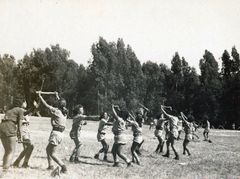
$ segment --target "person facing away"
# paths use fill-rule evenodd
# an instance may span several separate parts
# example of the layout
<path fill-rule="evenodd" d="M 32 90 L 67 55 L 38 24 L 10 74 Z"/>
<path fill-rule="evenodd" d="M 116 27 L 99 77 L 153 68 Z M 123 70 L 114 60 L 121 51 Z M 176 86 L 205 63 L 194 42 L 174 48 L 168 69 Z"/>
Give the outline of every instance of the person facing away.
<path fill-rule="evenodd" d="M 7 110 L 6 111 L 5 115 L 1 122 L 0 127 L 0 138 L 4 149 L 3 162 L 3 173 L 7 172 L 11 164 L 15 150 L 17 137 L 19 142 L 23 141 L 22 140 L 22 122 L 24 119 L 24 108 L 25 110 L 27 104 L 25 100 L 20 98 L 14 98 L 13 105 Z"/>

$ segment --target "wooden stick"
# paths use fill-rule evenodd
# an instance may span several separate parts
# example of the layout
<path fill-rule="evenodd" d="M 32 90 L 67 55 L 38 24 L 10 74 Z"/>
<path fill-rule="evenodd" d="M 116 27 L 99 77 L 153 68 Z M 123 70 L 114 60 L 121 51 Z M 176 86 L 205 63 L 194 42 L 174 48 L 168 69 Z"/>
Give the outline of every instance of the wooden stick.
<path fill-rule="evenodd" d="M 140 103 L 138 104 L 146 110 L 149 111 L 149 109 L 142 104 Z"/>
<path fill-rule="evenodd" d="M 36 91 L 36 93 L 41 94 L 51 95 L 52 94 L 57 94 L 57 92 L 48 92 Z"/>

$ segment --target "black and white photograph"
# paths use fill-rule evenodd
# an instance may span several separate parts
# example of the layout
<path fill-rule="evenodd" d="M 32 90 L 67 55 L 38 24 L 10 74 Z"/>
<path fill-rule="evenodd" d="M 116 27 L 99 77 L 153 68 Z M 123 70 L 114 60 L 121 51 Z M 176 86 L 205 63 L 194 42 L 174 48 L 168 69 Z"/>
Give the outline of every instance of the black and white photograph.
<path fill-rule="evenodd" d="M 50 179 L 54 178 L 67 179 L 221 179 L 240 179 L 240 4 L 238 0 L 79 0 L 0 0 L 0 179 Z"/>

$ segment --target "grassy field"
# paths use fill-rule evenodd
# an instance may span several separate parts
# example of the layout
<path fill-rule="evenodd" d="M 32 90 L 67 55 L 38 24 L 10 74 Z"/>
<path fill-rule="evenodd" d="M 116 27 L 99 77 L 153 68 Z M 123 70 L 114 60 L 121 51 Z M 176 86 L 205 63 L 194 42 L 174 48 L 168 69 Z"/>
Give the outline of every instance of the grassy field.
<path fill-rule="evenodd" d="M 240 178 L 240 131 L 220 130 L 211 130 L 210 137 L 213 143 L 203 142 L 202 129 L 198 130 L 198 134 L 201 138 L 200 142 L 191 142 L 189 148 L 192 153 L 191 157 L 182 155 L 182 140 L 176 142 L 176 147 L 180 154 L 180 161 L 173 160 L 173 151 L 170 159 L 160 156 L 163 154 L 155 154 L 154 151 L 157 145 L 157 140 L 154 136 L 153 131 L 148 129 L 148 126 L 144 126 L 143 130 L 145 141 L 142 148 L 141 166 L 133 165 L 134 166 L 126 169 L 126 165 L 122 160 L 120 168 L 111 167 L 113 163 L 107 163 L 93 158 L 94 154 L 101 148 L 101 144 L 96 141 L 96 134 L 98 123 L 96 122 L 88 122 L 88 125 L 83 126 L 82 134 L 81 163 L 75 164 L 68 162 L 71 153 L 74 147 L 74 144 L 69 137 L 69 133 L 71 126 L 71 120 L 69 120 L 67 124 L 67 128 L 64 132 L 64 139 L 58 150 L 59 155 L 65 162 L 68 168 L 68 174 L 62 174 L 60 178 L 69 178 L 73 179 L 84 178 L 161 178 L 192 178 L 197 179 Z M 51 178 L 50 175 L 51 172 L 46 170 L 47 162 L 45 149 L 48 142 L 48 138 L 51 128 L 49 118 L 31 118 L 30 122 L 32 134 L 32 140 L 35 147 L 30 163 L 31 169 L 11 168 L 9 173 L 4 178 L 12 179 L 17 178 L 31 179 L 36 178 Z M 128 143 L 125 147 L 125 152 L 129 158 L 131 157 L 130 150 L 132 139 L 132 133 L 129 127 L 127 134 L 128 134 Z M 113 137 L 110 126 L 107 136 L 107 140 L 111 146 L 113 142 Z M 16 158 L 22 149 L 21 145 L 17 143 L 17 146 L 14 158 Z M 0 146 L 0 158 L 2 158 L 3 152 L 2 146 Z M 108 157 L 112 162 L 112 156 L 110 152 Z"/>

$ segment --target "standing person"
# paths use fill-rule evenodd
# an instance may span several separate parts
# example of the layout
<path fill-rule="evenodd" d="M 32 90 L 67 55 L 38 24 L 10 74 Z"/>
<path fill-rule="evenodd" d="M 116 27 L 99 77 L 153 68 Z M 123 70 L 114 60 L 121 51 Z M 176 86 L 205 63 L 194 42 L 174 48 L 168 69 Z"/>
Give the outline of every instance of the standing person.
<path fill-rule="evenodd" d="M 139 110 L 136 114 L 136 121 L 140 121 L 138 122 L 141 123 L 141 129 L 142 127 L 144 122 L 147 114 L 147 112 L 143 113 Z M 136 152 L 140 157 L 142 155 L 140 151 L 140 149 L 143 143 L 144 143 L 144 138 L 141 143 L 137 146 L 136 151 Z"/>
<path fill-rule="evenodd" d="M 109 146 L 106 141 L 105 138 L 107 127 L 107 125 L 110 125 L 110 123 L 108 123 L 109 117 L 107 113 L 108 112 L 103 112 L 100 117 L 99 120 L 100 118 L 98 130 L 97 137 L 98 142 L 101 142 L 102 146 L 102 150 L 101 148 L 98 153 L 94 156 L 95 159 L 99 159 L 99 157 L 100 153 L 104 153 L 104 157 L 103 160 L 106 161 L 107 161 L 107 155 L 109 147 Z"/>
<path fill-rule="evenodd" d="M 31 143 L 30 136 L 29 125 L 29 121 L 27 117 L 24 117 L 24 120 L 22 122 L 22 138 L 23 150 L 13 164 L 14 167 L 19 167 L 19 165 L 22 159 L 24 158 L 24 161 L 22 166 L 23 168 L 27 168 L 29 167 L 28 162 L 31 156 L 32 152 L 34 148 L 33 144 Z"/>
<path fill-rule="evenodd" d="M 125 134 L 124 134 L 126 129 L 125 126 L 126 125 L 125 122 L 122 117 L 123 117 L 121 114 L 121 110 L 120 112 L 119 110 L 120 114 L 117 114 L 115 107 L 119 108 L 118 106 L 112 105 L 112 109 L 115 119 L 113 123 L 112 131 L 114 135 L 114 143 L 112 148 L 112 152 L 114 161 L 114 167 L 118 167 L 119 165 L 118 158 L 117 160 L 117 155 L 121 158 L 126 162 L 128 167 L 131 166 L 131 161 L 123 154 L 122 153 L 123 145 L 124 147 L 126 143 Z"/>
<path fill-rule="evenodd" d="M 189 156 L 191 155 L 191 154 L 188 149 L 187 146 L 189 143 L 193 138 L 192 134 L 194 126 L 193 127 L 193 123 L 187 121 L 187 117 L 181 112 L 181 117 L 184 122 L 185 140 L 184 138 L 183 145 L 183 155 L 187 154 L 186 153 L 186 150 Z"/>
<path fill-rule="evenodd" d="M 164 145 L 165 141 L 164 129 L 165 127 L 164 128 L 166 121 L 166 120 L 163 116 L 162 114 L 161 116 L 157 121 L 156 128 L 154 133 L 157 138 L 159 142 L 159 143 L 155 151 L 157 153 L 161 153 L 163 150 Z"/>
<path fill-rule="evenodd" d="M 24 110 L 26 107 L 26 103 L 27 102 L 22 99 L 14 99 L 13 104 L 13 105 L 10 109 L 6 111 L 4 118 L 1 123 L 0 126 L 0 136 L 2 144 L 4 149 L 3 162 L 3 172 L 7 172 L 11 164 L 12 159 L 15 151 L 16 144 L 16 140 L 18 137 L 18 141 L 21 142 L 22 140 L 22 122 L 24 118 Z"/>
<path fill-rule="evenodd" d="M 183 129 L 183 121 L 180 119 L 179 118 L 178 125 L 178 135 L 177 140 L 180 140 L 181 139 L 180 136 Z"/>
<path fill-rule="evenodd" d="M 28 117 L 28 115 L 31 115 L 34 110 L 38 108 L 39 105 L 34 101 L 34 108 L 24 112 L 24 120 L 22 122 L 22 138 L 23 150 L 13 164 L 13 166 L 18 167 L 22 159 L 24 158 L 24 161 L 22 166 L 23 168 L 27 168 L 29 167 L 28 163 L 31 156 L 32 152 L 34 148 L 34 146 L 31 141 L 30 136 L 29 124 L 30 124 Z"/>
<path fill-rule="evenodd" d="M 65 173 L 67 172 L 67 168 L 63 161 L 56 156 L 56 150 L 58 145 L 62 142 L 63 132 L 65 130 L 67 114 L 66 105 L 66 100 L 62 98 L 63 99 L 59 99 L 58 94 L 57 92 L 53 92 L 52 94 L 55 94 L 58 100 L 57 101 L 56 107 L 54 107 L 46 103 L 46 102 L 41 95 L 42 94 L 44 94 L 44 92 L 38 91 L 37 92 L 41 101 L 44 105 L 47 109 L 48 108 L 51 114 L 51 123 L 52 127 L 53 127 L 49 138 L 49 142 L 46 149 L 48 162 L 48 169 L 50 170 L 54 168 L 52 162 L 53 159 L 61 168 L 61 173 Z"/>
<path fill-rule="evenodd" d="M 140 161 L 138 156 L 138 152 L 137 152 L 140 146 L 143 142 L 142 131 L 142 126 L 143 122 L 142 118 L 136 118 L 136 119 L 130 114 L 129 114 L 132 119 L 133 120 L 127 119 L 128 123 L 129 122 L 132 127 L 133 135 L 133 142 L 131 148 L 132 158 L 132 162 L 135 163 L 135 162 L 139 165 L 140 165 Z"/>
<path fill-rule="evenodd" d="M 207 119 L 205 123 L 205 128 L 203 133 L 204 139 L 204 141 L 208 141 L 209 139 L 210 125 L 210 123 Z"/>
<path fill-rule="evenodd" d="M 165 155 L 162 156 L 167 157 L 171 156 L 170 155 L 169 147 L 171 144 L 172 150 L 173 150 L 175 154 L 175 158 L 173 159 L 179 160 L 179 156 L 174 146 L 174 143 L 178 136 L 178 130 L 177 126 L 178 122 L 178 117 L 177 117 L 173 115 L 168 114 L 165 110 L 166 106 L 162 106 L 161 104 L 161 110 L 162 112 L 166 117 L 169 123 L 169 128 L 170 130 L 167 135 L 168 135 L 167 142 L 166 140 L 167 147 L 167 151 Z M 172 108 L 171 109 L 172 111 Z"/>
<path fill-rule="evenodd" d="M 72 128 L 70 132 L 70 138 L 74 141 L 75 145 L 75 147 L 70 157 L 70 162 L 80 162 L 79 158 L 80 154 L 80 148 L 82 144 L 80 138 L 80 137 L 82 126 L 87 124 L 86 120 L 85 120 L 88 116 L 89 118 L 100 117 L 98 116 L 90 116 L 84 115 L 84 109 L 82 105 L 80 104 L 78 104 L 73 111 L 73 121 Z"/>

